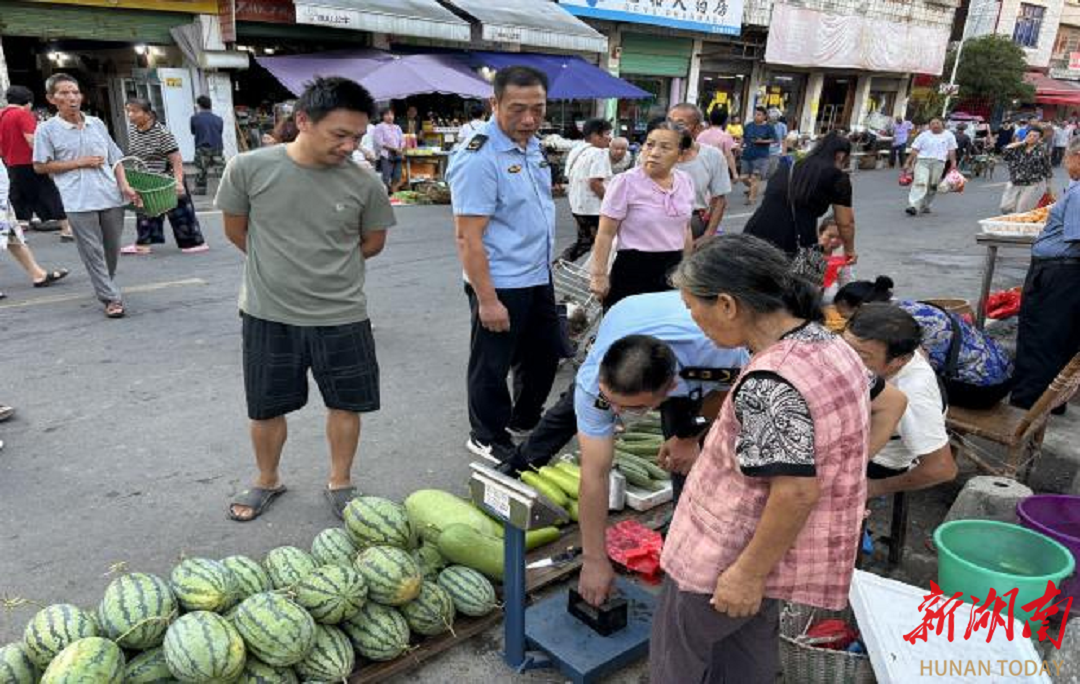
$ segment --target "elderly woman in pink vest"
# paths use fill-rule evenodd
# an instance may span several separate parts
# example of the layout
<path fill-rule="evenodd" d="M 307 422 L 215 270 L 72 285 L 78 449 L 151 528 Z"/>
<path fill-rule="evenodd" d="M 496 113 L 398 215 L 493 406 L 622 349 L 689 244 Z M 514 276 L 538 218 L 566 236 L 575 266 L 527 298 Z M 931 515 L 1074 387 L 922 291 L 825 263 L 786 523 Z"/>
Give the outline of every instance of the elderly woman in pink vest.
<path fill-rule="evenodd" d="M 777 676 L 779 612 L 782 599 L 834 610 L 845 606 L 855 561 L 866 494 L 865 474 L 870 423 L 869 377 L 857 354 L 815 320 L 821 316 L 814 286 L 791 274 L 788 259 L 772 245 L 748 235 L 721 236 L 682 262 L 672 278 L 697 324 L 720 347 L 748 347 L 753 356 L 730 393 L 690 474 L 663 549 L 662 564 L 666 577 L 654 619 L 650 652 L 651 681 L 657 684 L 692 682 L 773 682 Z"/>

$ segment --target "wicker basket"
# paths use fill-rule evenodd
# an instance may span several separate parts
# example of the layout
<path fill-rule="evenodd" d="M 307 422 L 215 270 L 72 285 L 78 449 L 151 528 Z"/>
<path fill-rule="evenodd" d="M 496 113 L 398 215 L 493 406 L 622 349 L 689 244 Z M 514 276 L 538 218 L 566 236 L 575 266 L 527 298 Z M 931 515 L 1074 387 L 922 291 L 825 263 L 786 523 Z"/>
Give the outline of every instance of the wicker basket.
<path fill-rule="evenodd" d="M 125 165 L 125 173 L 128 183 L 139 195 L 144 205 L 136 209 L 139 213 L 149 217 L 154 217 L 162 215 L 176 208 L 178 204 L 178 199 L 176 191 L 176 182 L 173 177 L 149 172 L 145 170 L 146 166 L 142 160 L 136 157 L 125 157 L 117 163 L 131 162 L 140 168 L 129 168 Z"/>
<path fill-rule="evenodd" d="M 784 603 L 780 617 L 781 657 L 785 683 L 794 684 L 877 684 L 869 658 L 866 654 L 856 654 L 817 647 L 800 642 L 799 637 L 804 634 L 814 620 L 840 618 L 854 624 L 854 618 L 850 608 L 840 611 L 831 611 L 793 603 Z"/>

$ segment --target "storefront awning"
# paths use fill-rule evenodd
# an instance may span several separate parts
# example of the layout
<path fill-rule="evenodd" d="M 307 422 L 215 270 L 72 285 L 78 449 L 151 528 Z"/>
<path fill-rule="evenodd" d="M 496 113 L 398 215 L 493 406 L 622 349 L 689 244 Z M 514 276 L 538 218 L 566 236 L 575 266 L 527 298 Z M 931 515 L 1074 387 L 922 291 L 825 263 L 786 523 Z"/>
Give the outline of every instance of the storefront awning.
<path fill-rule="evenodd" d="M 1068 105 L 1080 106 L 1080 84 L 1070 81 L 1058 80 L 1037 72 L 1030 72 L 1025 74 L 1025 81 L 1036 88 L 1035 102 L 1039 104 Z"/>
<path fill-rule="evenodd" d="M 598 53 L 608 51 L 608 42 L 606 37 L 565 10 L 556 3 L 548 0 L 501 0 L 497 3 L 490 0 L 448 0 L 449 3 L 480 22 L 482 39 L 491 41 L 573 51 Z"/>
<path fill-rule="evenodd" d="M 390 34 L 457 41 L 467 43 L 471 41 L 471 27 L 468 23 L 440 5 L 436 0 L 295 0 L 296 23 Z"/>
<path fill-rule="evenodd" d="M 497 70 L 511 66 L 529 66 L 544 72 L 549 80 L 548 98 L 554 100 L 608 98 L 639 99 L 653 97 L 650 93 L 595 66 L 576 56 L 530 53 L 507 53 L 476 51 L 462 54 L 461 58 L 474 67 L 486 66 Z"/>

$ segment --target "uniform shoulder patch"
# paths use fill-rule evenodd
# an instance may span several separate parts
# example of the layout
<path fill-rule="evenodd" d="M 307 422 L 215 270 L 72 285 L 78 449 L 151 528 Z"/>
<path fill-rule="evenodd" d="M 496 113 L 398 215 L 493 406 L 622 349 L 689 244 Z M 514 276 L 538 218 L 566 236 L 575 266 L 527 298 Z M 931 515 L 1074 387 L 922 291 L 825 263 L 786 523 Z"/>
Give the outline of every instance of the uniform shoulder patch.
<path fill-rule="evenodd" d="M 474 152 L 480 150 L 485 145 L 488 140 L 488 136 L 483 134 L 475 134 L 470 140 L 466 148 L 467 151 Z"/>

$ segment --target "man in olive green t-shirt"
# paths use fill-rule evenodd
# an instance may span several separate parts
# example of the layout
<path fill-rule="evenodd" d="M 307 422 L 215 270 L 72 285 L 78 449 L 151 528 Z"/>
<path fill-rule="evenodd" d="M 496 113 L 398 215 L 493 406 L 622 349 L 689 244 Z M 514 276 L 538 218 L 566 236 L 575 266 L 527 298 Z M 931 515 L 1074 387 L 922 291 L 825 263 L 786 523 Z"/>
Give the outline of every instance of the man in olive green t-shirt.
<path fill-rule="evenodd" d="M 248 521 L 260 515 L 274 498 L 286 490 L 277 472 L 287 433 L 286 414 L 305 406 L 307 399 L 307 371 L 311 369 L 329 413 L 326 426 L 332 465 L 326 495 L 337 517 L 357 492 L 351 481 L 351 467 L 359 442 L 360 414 L 379 409 L 378 367 L 364 292 L 365 261 L 383 251 L 387 229 L 396 222 L 381 180 L 351 160 L 375 107 L 370 95 L 361 85 L 344 78 L 318 78 L 300 96 L 294 111 L 299 134 L 294 142 L 239 155 L 226 166 L 215 202 L 223 212 L 226 236 L 247 256 L 239 303 L 243 321 L 244 378 L 251 433 L 259 474 L 253 486 L 233 499 L 228 512 L 233 520 Z"/>

